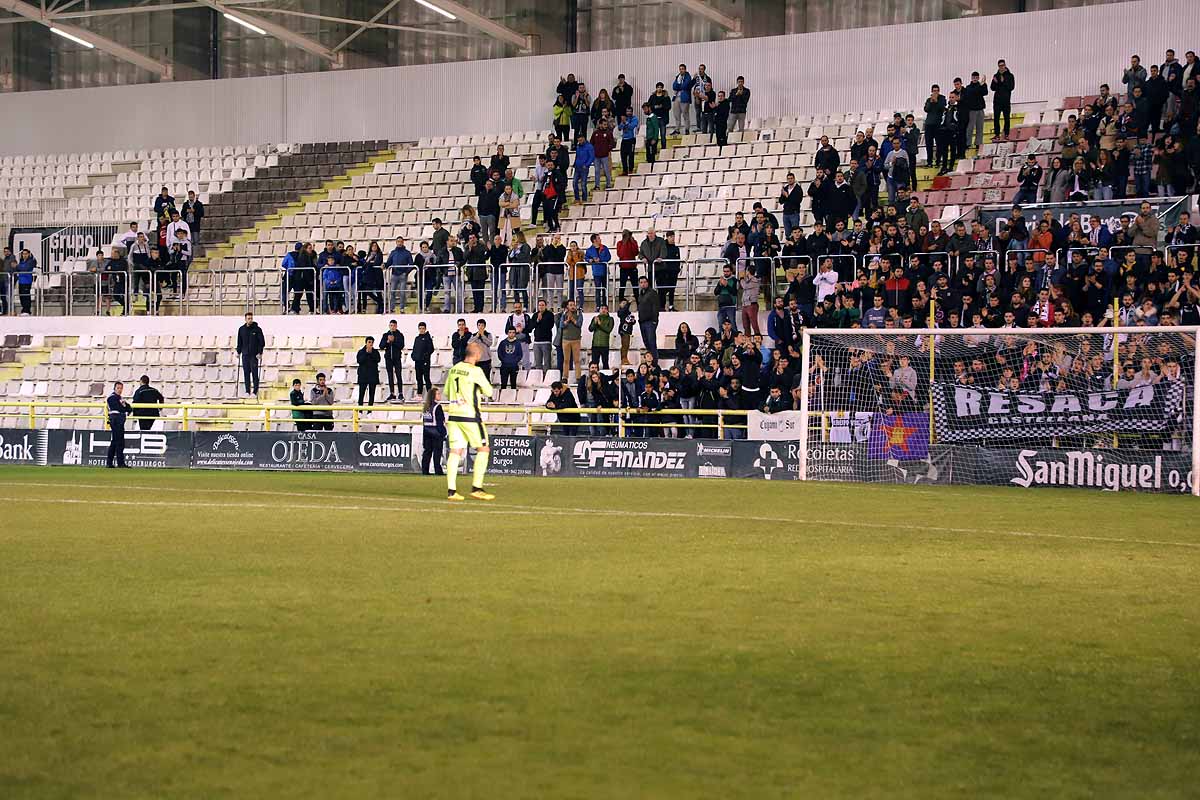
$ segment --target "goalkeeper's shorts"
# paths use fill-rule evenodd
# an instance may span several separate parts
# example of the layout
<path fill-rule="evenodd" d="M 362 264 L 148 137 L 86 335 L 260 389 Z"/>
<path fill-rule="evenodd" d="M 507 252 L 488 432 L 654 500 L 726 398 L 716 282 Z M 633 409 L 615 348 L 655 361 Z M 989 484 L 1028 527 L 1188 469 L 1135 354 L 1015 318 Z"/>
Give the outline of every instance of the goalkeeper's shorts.
<path fill-rule="evenodd" d="M 488 446 L 488 439 L 486 430 L 481 420 L 451 417 L 447 421 L 447 427 L 448 441 L 450 449 L 479 448 Z"/>

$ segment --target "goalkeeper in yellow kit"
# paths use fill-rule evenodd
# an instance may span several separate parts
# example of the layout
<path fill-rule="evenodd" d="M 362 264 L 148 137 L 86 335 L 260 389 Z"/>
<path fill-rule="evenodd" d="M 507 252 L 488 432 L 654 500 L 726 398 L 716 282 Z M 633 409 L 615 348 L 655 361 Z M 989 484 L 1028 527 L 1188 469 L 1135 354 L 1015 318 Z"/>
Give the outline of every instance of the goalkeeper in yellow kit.
<path fill-rule="evenodd" d="M 490 449 L 479 400 L 492 397 L 493 387 L 477 364 L 484 351 L 478 343 L 470 343 L 464 361 L 454 364 L 448 371 L 443 395 L 448 406 L 447 423 L 449 450 L 446 466 L 448 500 L 458 502 L 466 498 L 456 490 L 456 480 L 460 464 L 467 454 L 468 446 L 476 450 L 473 471 L 472 498 L 487 501 L 495 500 L 494 496 L 482 489 L 490 454 Z"/>

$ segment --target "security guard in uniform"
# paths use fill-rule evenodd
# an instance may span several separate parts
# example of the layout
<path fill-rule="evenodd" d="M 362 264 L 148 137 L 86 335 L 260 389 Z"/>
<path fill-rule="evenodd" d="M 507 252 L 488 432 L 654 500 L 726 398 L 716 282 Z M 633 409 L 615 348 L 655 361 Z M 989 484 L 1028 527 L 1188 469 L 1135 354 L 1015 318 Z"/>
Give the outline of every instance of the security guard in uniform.
<path fill-rule="evenodd" d="M 131 406 L 122 399 L 123 383 L 118 381 L 114 385 L 113 393 L 107 398 L 107 408 L 110 431 L 110 442 L 107 452 L 106 467 L 114 468 L 114 458 L 117 467 L 128 468 L 124 456 L 124 432 L 127 415 L 132 411 Z"/>

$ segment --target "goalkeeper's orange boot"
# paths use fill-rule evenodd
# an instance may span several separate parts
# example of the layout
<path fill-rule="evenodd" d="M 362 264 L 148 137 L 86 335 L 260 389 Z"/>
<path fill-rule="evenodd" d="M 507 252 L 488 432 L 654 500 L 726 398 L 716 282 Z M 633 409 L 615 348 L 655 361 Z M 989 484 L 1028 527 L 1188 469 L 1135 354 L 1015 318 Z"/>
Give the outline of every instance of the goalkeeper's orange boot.
<path fill-rule="evenodd" d="M 456 491 L 450 491 L 447 498 L 448 501 L 457 502 L 461 502 L 465 501 L 465 497 L 461 494 Z"/>
<path fill-rule="evenodd" d="M 476 487 L 471 491 L 470 496 L 475 499 L 483 501 L 492 501 L 496 498 L 494 495 L 485 491 L 481 488 Z"/>

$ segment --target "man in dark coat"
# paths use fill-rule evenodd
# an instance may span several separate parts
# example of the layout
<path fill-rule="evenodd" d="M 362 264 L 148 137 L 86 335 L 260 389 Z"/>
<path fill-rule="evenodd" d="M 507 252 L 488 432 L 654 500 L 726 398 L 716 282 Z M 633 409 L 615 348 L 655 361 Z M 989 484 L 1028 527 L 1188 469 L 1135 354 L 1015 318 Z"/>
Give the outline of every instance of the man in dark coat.
<path fill-rule="evenodd" d="M 114 458 L 116 467 L 128 468 L 124 456 L 124 432 L 127 416 L 132 410 L 130 405 L 122 399 L 123 383 L 119 381 L 114 384 L 114 390 L 107 399 L 107 411 L 110 430 L 110 443 L 107 451 L 106 466 L 114 469 Z"/>
<path fill-rule="evenodd" d="M 564 409 L 574 409 L 579 407 L 569 387 L 561 381 L 554 381 L 551 387 L 551 395 L 546 402 L 546 407 L 557 412 L 558 425 L 554 426 L 553 432 L 558 435 L 572 435 L 577 429 L 576 423 L 580 422 L 582 418 L 578 413 L 564 413 Z"/>
<path fill-rule="evenodd" d="M 368 405 L 374 406 L 375 391 L 380 382 L 378 369 L 381 359 L 380 353 L 374 346 L 374 337 L 368 336 L 365 341 L 364 347 L 359 350 L 356 357 L 357 365 L 358 405 L 363 405 L 364 394 L 368 397 Z"/>
<path fill-rule="evenodd" d="M 160 405 L 164 402 L 164 398 L 160 391 L 150 385 L 149 376 L 141 375 L 140 384 L 134 393 L 132 398 L 133 404 L 151 404 Z M 138 409 L 135 416 L 138 422 L 140 430 L 144 431 L 151 430 L 154 423 L 161 413 L 159 408 Z"/>
<path fill-rule="evenodd" d="M 403 396 L 403 385 L 402 374 L 405 339 L 403 333 L 398 330 L 397 321 L 393 319 L 389 321 L 388 328 L 380 338 L 380 348 L 384 358 L 389 387 L 389 395 L 386 402 L 391 402 Z M 397 385 L 400 389 L 397 396 Z"/>
<path fill-rule="evenodd" d="M 413 344 L 410 354 L 413 361 L 416 375 L 416 389 L 418 396 L 432 388 L 430 377 L 430 371 L 434 348 L 432 336 L 428 333 L 426 323 L 422 322 L 418 326 L 418 333 Z"/>
<path fill-rule="evenodd" d="M 616 118 L 627 115 L 629 110 L 632 105 L 633 89 L 631 85 L 626 82 L 624 73 L 618 75 L 616 84 L 610 93 L 610 96 L 613 102 L 613 117 Z"/>
<path fill-rule="evenodd" d="M 246 394 L 256 396 L 259 390 L 259 361 L 265 348 L 265 338 L 262 330 L 254 320 L 252 313 L 245 313 L 245 324 L 238 329 L 236 351 L 240 358 L 242 363 Z"/>
<path fill-rule="evenodd" d="M 187 223 L 190 230 L 190 238 L 193 245 L 199 244 L 205 211 L 204 204 L 197 197 L 195 191 L 189 191 L 186 200 L 180 213 L 183 220 Z"/>
<path fill-rule="evenodd" d="M 994 140 L 1009 137 L 1010 127 L 1011 97 L 1015 87 L 1015 79 L 1012 73 L 1008 69 L 1004 59 L 1000 59 L 997 63 L 997 71 L 991 79 L 990 86 L 993 96 L 993 130 Z M 1002 114 L 1004 119 L 1002 135 L 1000 121 Z"/>

